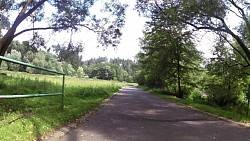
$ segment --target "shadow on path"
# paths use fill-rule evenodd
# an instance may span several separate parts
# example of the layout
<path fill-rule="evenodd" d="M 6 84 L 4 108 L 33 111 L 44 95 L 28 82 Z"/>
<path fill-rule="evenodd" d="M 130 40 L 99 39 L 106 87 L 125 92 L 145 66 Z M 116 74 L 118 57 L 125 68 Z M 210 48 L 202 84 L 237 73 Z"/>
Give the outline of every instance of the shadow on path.
<path fill-rule="evenodd" d="M 82 124 L 60 139 L 60 141 L 168 141 L 208 141 L 212 140 L 225 141 L 245 141 L 250 140 L 250 132 L 249 128 L 242 127 L 233 123 L 217 119 L 201 113 L 165 100 L 163 100 L 156 96 L 147 93 L 135 87 L 130 86 L 123 89 L 104 107 L 94 115 L 90 116 L 85 123 Z"/>

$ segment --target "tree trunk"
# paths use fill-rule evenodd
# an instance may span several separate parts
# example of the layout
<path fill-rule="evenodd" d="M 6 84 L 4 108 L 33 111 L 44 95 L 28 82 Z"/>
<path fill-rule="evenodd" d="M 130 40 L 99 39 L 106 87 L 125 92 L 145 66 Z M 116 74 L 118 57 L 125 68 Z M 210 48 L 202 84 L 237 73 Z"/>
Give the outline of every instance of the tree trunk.
<path fill-rule="evenodd" d="M 177 43 L 176 46 L 177 44 L 176 48 L 177 46 L 176 50 L 177 54 L 176 53 L 177 57 L 176 55 L 177 59 L 177 77 L 178 89 L 178 93 L 177 97 L 179 98 L 183 98 L 183 95 L 181 87 L 181 82 L 180 73 L 181 69 L 180 71 L 181 68 L 180 63 L 180 51 L 179 46 L 180 48 L 179 39 L 178 37 L 177 39 Z"/>
<path fill-rule="evenodd" d="M 0 41 L 0 56 L 4 56 L 9 46 L 14 38 L 15 29 L 12 28 L 9 30 L 8 31 L 3 37 Z M 0 67 L 2 63 L 2 60 L 0 60 Z"/>
<path fill-rule="evenodd" d="M 29 4 L 31 3 L 31 0 L 27 0 L 25 4 L 20 12 L 16 18 L 12 26 L 11 27 L 3 37 L 0 41 L 0 56 L 4 56 L 9 46 L 13 40 L 15 36 L 15 33 L 17 28 L 20 24 L 25 19 L 40 6 L 47 0 L 45 0 L 39 1 L 37 4 L 26 13 L 25 13 Z"/>
<path fill-rule="evenodd" d="M 6 52 L 8 47 L 11 43 L 14 38 L 15 29 L 12 28 L 9 30 L 8 31 L 3 37 L 0 41 L 0 56 L 4 56 Z"/>
<path fill-rule="evenodd" d="M 177 77 L 178 81 L 178 96 L 179 98 L 183 98 L 183 94 L 181 88 L 181 84 L 180 71 L 180 61 L 178 58 L 177 65 L 177 75 L 178 79 Z"/>
<path fill-rule="evenodd" d="M 19 14 L 15 20 L 13 25 L 11 27 L 3 37 L 0 41 L 0 56 L 4 56 L 9 46 L 13 40 L 15 36 L 15 33 L 17 28 L 20 24 L 20 23 L 28 16 L 23 14 L 25 13 L 19 13 Z"/>

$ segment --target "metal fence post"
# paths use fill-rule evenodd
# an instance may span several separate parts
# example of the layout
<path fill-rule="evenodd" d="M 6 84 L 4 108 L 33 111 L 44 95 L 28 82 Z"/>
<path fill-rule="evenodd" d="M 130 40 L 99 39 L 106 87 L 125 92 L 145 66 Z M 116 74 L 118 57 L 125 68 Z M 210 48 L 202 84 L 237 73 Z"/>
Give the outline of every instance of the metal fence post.
<path fill-rule="evenodd" d="M 62 95 L 61 107 L 64 108 L 64 97 L 65 91 L 64 93 L 65 89 L 64 91 L 65 83 L 65 76 L 66 74 L 62 72 L 58 72 L 54 70 L 49 69 L 37 66 L 27 63 L 15 60 L 10 58 L 5 58 L 7 57 L 0 56 L 0 61 L 5 61 L 10 62 L 12 63 L 21 65 L 37 69 L 53 73 L 63 75 L 62 89 L 62 93 L 58 93 L 44 94 L 34 94 L 18 95 L 0 95 L 0 99 L 8 99 L 19 98 L 23 98 L 36 97 L 51 96 Z"/>
<path fill-rule="evenodd" d="M 63 110 L 64 107 L 64 97 L 65 89 L 64 91 L 65 79 L 65 73 L 63 76 L 62 89 L 62 103 L 61 104 Z"/>

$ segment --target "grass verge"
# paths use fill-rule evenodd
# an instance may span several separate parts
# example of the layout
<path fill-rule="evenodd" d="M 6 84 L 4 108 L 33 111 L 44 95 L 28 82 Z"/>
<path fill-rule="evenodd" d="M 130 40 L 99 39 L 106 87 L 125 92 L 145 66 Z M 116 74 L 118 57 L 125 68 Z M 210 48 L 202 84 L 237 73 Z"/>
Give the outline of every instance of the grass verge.
<path fill-rule="evenodd" d="M 36 140 L 41 136 L 57 128 L 82 116 L 96 107 L 106 98 L 118 91 L 119 89 L 128 84 L 112 81 L 108 81 L 89 79 L 82 79 L 70 77 L 66 77 L 64 109 L 61 108 L 61 96 L 47 97 L 43 97 L 20 99 L 0 99 L 0 141 L 10 141 L 17 140 L 19 141 Z M 49 93 L 60 92 L 61 88 L 62 78 L 59 76 L 32 75 L 24 73 L 19 73 L 7 72 L 8 76 L 0 76 L 0 95 L 9 94 L 16 94 L 39 93 Z"/>
<path fill-rule="evenodd" d="M 243 124 L 249 124 L 250 122 L 250 118 L 245 115 L 242 115 L 238 113 L 231 111 L 226 110 L 219 107 L 213 107 L 208 105 L 197 103 L 189 99 L 180 99 L 174 96 L 169 95 L 160 93 L 159 91 L 155 90 L 148 90 L 150 93 L 158 96 L 162 98 L 162 99 L 166 99 L 179 104 L 193 107 L 194 108 L 198 109 L 202 111 L 210 113 L 217 117 L 223 117 L 227 119 L 233 120 L 234 121 L 239 122 Z"/>

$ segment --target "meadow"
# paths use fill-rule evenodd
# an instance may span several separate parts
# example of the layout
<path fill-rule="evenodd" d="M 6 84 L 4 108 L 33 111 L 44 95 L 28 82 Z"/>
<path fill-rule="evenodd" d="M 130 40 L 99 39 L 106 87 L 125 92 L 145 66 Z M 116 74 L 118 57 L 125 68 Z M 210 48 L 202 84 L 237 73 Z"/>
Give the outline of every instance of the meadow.
<path fill-rule="evenodd" d="M 20 141 L 35 140 L 39 139 L 43 135 L 47 134 L 58 128 L 82 116 L 96 107 L 106 98 L 112 95 L 122 87 L 128 85 L 127 83 L 112 81 L 99 80 L 84 78 L 66 77 L 65 84 L 65 88 L 64 109 L 61 108 L 61 96 L 42 97 L 15 99 L 0 99 L 0 140 L 7 141 L 11 141 L 16 140 Z M 0 76 L 0 95 L 19 94 L 53 93 L 61 92 L 62 84 L 62 76 L 52 75 L 40 75 L 17 72 L 3 72 Z"/>

